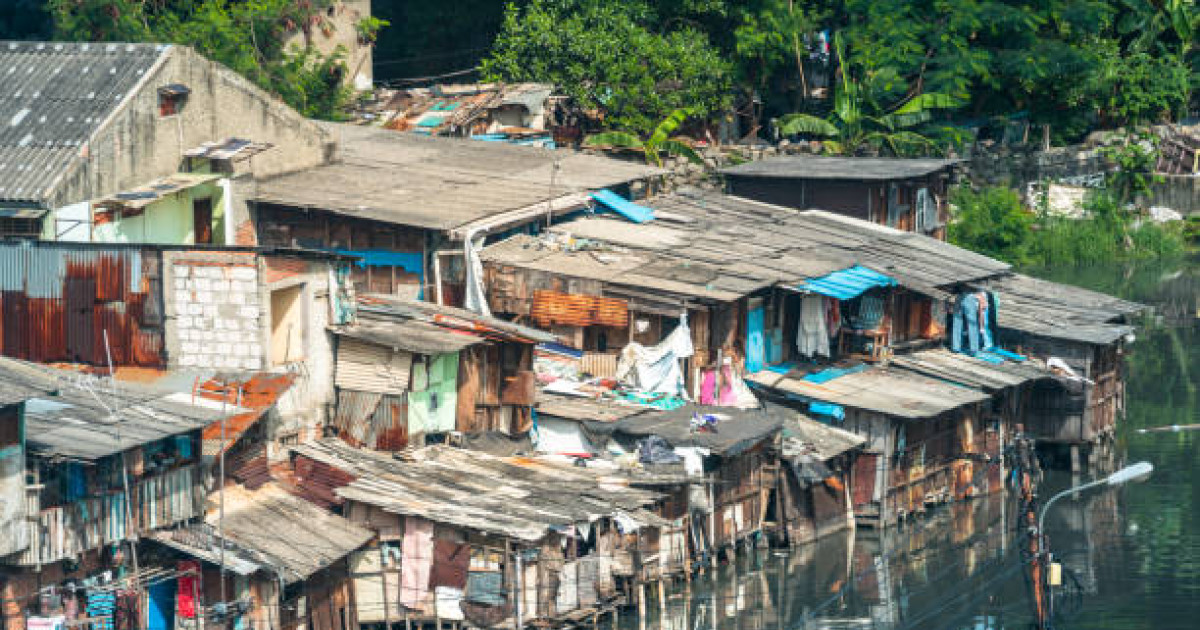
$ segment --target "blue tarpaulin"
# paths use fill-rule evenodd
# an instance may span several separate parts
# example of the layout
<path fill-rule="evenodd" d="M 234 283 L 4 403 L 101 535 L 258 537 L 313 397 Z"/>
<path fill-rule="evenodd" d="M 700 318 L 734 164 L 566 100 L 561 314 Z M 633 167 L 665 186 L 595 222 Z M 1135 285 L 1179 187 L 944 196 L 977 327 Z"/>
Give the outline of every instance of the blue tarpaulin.
<path fill-rule="evenodd" d="M 893 278 L 859 265 L 853 267 L 834 272 L 824 276 L 806 281 L 796 286 L 800 290 L 820 294 L 842 300 L 847 300 L 859 296 L 871 288 L 893 286 L 897 284 Z"/>
<path fill-rule="evenodd" d="M 809 403 L 809 413 L 828 416 L 841 420 L 845 418 L 844 407 L 831 403 L 819 402 L 813 402 Z"/>
<path fill-rule="evenodd" d="M 610 190 L 604 189 L 591 194 L 591 198 L 624 217 L 636 223 L 645 223 L 654 219 L 653 211 L 649 208 L 631 202 Z"/>
<path fill-rule="evenodd" d="M 864 371 L 868 366 L 864 363 L 846 368 L 830 368 L 805 375 L 802 380 L 809 382 L 820 384 L 828 382 L 845 375 L 852 374 Z"/>

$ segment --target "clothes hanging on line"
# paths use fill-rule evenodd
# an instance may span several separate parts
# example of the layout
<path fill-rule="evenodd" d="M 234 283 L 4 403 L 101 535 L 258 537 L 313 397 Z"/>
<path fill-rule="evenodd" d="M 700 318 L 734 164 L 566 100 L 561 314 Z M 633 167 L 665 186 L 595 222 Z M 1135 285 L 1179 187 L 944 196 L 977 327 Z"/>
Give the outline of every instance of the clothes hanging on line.
<path fill-rule="evenodd" d="M 825 302 L 826 298 L 820 295 L 810 294 L 802 297 L 796 341 L 797 350 L 801 355 L 811 358 L 815 356 L 830 357 L 830 350 L 828 326 L 828 314 Z"/>

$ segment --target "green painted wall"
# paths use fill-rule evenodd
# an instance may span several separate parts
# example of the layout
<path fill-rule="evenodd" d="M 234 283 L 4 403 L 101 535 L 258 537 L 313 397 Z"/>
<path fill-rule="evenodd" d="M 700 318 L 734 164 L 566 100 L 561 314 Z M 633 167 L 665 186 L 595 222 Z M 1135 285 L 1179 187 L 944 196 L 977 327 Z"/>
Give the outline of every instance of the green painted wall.
<path fill-rule="evenodd" d="M 111 223 L 93 226 L 93 241 L 98 242 L 187 244 L 195 244 L 193 208 L 193 199 L 212 198 L 213 213 L 212 242 L 217 245 L 224 244 L 224 214 L 223 191 L 218 181 L 201 184 L 180 192 L 170 195 L 147 206 L 141 215 L 115 219 Z"/>

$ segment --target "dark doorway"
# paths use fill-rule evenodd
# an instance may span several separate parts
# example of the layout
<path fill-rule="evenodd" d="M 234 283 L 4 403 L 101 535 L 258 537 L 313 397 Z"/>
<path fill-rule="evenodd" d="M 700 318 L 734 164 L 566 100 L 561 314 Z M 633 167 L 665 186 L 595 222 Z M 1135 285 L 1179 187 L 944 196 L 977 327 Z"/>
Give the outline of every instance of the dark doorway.
<path fill-rule="evenodd" d="M 212 244 L 212 221 L 213 217 L 212 202 L 211 198 L 193 199 L 194 231 L 196 244 Z"/>

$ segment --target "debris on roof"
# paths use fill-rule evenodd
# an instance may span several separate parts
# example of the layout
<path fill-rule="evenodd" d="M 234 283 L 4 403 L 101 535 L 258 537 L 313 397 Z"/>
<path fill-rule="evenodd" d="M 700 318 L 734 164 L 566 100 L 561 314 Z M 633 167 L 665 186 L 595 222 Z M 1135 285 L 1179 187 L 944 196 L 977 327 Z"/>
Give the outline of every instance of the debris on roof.
<path fill-rule="evenodd" d="M 325 127 L 339 137 L 339 158 L 337 162 L 261 181 L 251 200 L 295 208 L 323 210 L 338 214 L 434 230 L 448 230 L 508 212 L 528 209 L 545 217 L 548 201 L 567 197 L 578 203 L 556 204 L 555 215 L 577 210 L 587 202 L 576 193 L 618 186 L 662 174 L 661 169 L 582 153 L 449 138 L 431 138 L 368 127 L 329 124 Z"/>
<path fill-rule="evenodd" d="M 374 536 L 372 532 L 287 492 L 273 483 L 252 491 L 240 486 L 227 486 L 224 490 L 224 519 L 210 506 L 204 522 L 177 530 L 152 533 L 155 540 L 180 551 L 214 564 L 220 564 L 240 575 L 248 575 L 260 569 L 283 579 L 288 584 L 303 580 L 336 562 L 365 544 Z M 222 536 L 225 541 L 225 554 L 221 550 Z"/>
<path fill-rule="evenodd" d="M 945 349 L 934 349 L 894 356 L 891 361 L 892 365 L 930 377 L 958 383 L 990 392 L 994 392 L 1035 380 L 1050 378 L 1051 374 L 1035 360 L 991 362 L 965 354 L 951 352 Z"/>
<path fill-rule="evenodd" d="M 595 521 L 600 518 L 652 506 L 662 497 L 657 493 L 630 487 L 600 471 L 520 457 L 500 457 L 443 446 L 426 447 L 412 453 L 412 461 L 400 461 L 386 454 L 354 448 L 335 438 L 293 447 L 292 454 L 316 461 L 355 477 L 352 482 L 335 490 L 342 499 L 376 506 L 389 513 L 422 517 L 437 523 L 529 542 L 538 541 L 555 528 Z"/>
<path fill-rule="evenodd" d="M 197 173 L 179 173 L 167 177 L 161 178 L 143 186 L 118 193 L 93 202 L 95 206 L 105 208 L 143 208 L 168 196 L 221 178 L 221 174 Z"/>
<path fill-rule="evenodd" d="M 248 159 L 275 146 L 270 143 L 257 143 L 249 140 L 238 138 L 228 138 L 218 142 L 207 142 L 184 152 L 184 156 L 190 158 L 199 158 L 215 160 L 230 160 L 239 161 Z"/>

